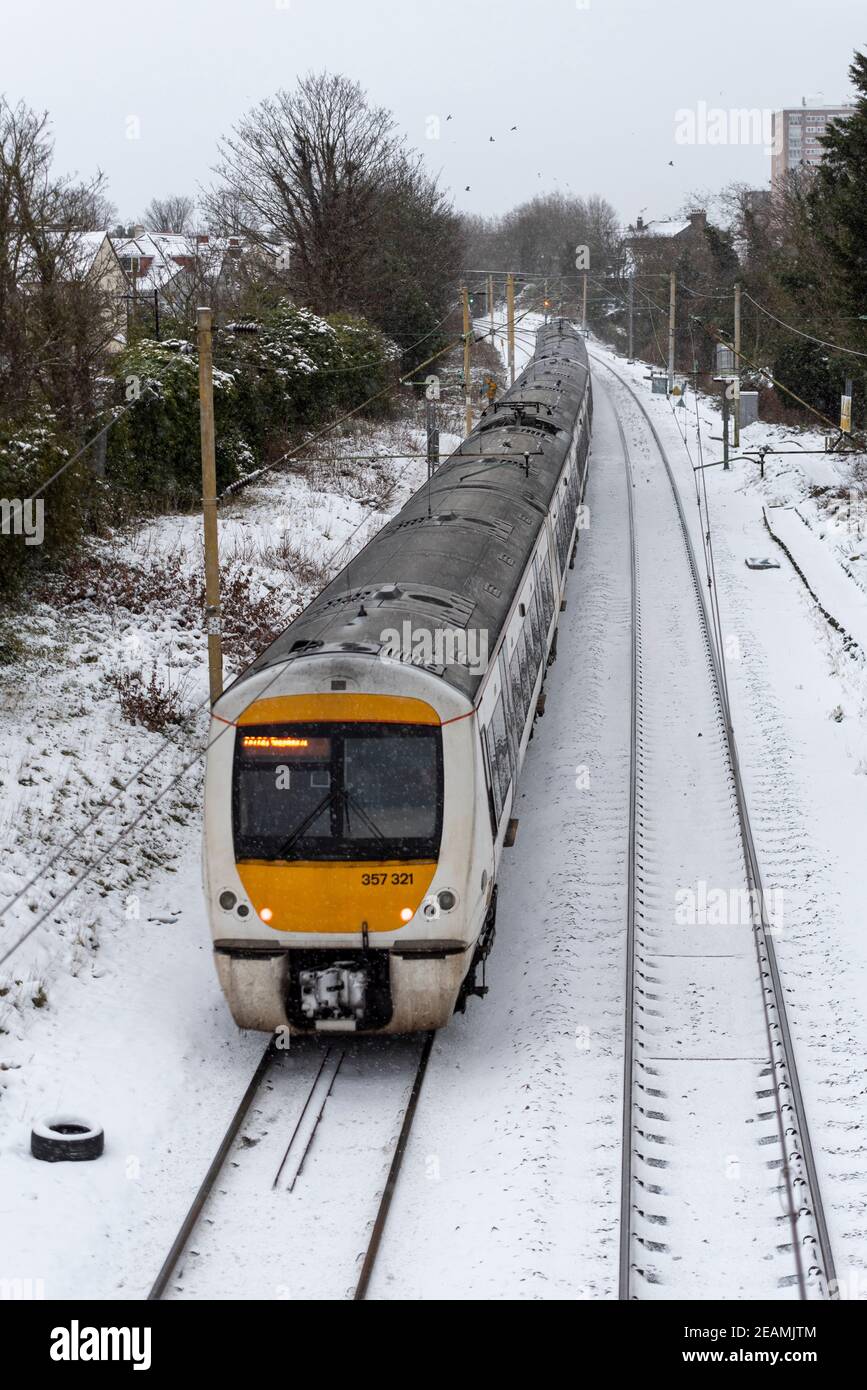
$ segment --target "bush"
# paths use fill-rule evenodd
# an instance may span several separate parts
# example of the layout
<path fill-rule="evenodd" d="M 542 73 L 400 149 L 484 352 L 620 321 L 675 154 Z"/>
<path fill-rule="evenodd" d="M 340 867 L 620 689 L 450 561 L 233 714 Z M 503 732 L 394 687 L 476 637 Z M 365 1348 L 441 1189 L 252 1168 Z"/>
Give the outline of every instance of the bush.
<path fill-rule="evenodd" d="M 336 411 L 351 409 L 387 388 L 398 352 L 379 332 L 364 321 L 341 316 L 326 321 L 307 310 L 282 304 L 256 322 L 220 328 L 214 335 L 214 382 L 217 484 L 219 492 L 261 464 L 271 454 L 281 453 L 286 440 L 318 427 Z M 153 501 L 193 506 L 201 496 L 201 478 L 197 359 L 192 344 L 181 340 L 162 342 L 143 340 L 119 356 L 115 369 L 122 391 L 140 394 L 109 434 L 106 473 L 111 481 Z"/>
<path fill-rule="evenodd" d="M 98 509 L 103 486 L 82 458 L 53 481 L 42 496 L 26 507 L 27 500 L 68 462 L 75 451 L 75 442 L 60 429 L 53 413 L 45 408 L 23 424 L 0 423 L 0 592 L 8 597 L 20 589 L 24 581 L 57 556 L 69 550 L 84 531 Z"/>
<path fill-rule="evenodd" d="M 122 716 L 130 723 L 139 724 L 153 732 L 162 732 L 170 725 L 179 725 L 185 720 L 181 693 L 178 688 L 162 685 L 154 669 L 147 680 L 141 671 L 125 671 L 108 674 L 108 682 L 118 691 Z"/>
<path fill-rule="evenodd" d="M 197 359 L 190 344 L 179 339 L 161 343 L 146 339 L 119 354 L 115 370 L 126 400 L 132 402 L 108 433 L 106 475 L 111 483 L 123 487 L 145 503 L 190 506 L 201 496 L 201 465 Z M 236 407 L 234 377 L 214 367 L 214 389 L 217 483 L 219 491 L 240 476 L 239 429 L 234 414 Z"/>
<path fill-rule="evenodd" d="M 867 376 L 855 359 L 844 360 L 837 358 L 828 350 L 808 341 L 786 343 L 777 353 L 773 369 L 774 377 L 815 409 L 819 410 L 835 422 L 839 421 L 840 401 L 847 377 L 854 381 L 853 424 L 862 425 L 865 421 L 865 391 L 867 387 Z M 782 393 L 789 407 L 796 404 L 791 398 Z"/>

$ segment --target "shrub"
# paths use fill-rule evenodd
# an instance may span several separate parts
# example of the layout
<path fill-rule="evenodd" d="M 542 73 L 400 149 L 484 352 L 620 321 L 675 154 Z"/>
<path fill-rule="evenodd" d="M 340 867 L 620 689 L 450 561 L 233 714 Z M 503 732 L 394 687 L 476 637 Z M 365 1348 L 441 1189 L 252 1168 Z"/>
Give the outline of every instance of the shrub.
<path fill-rule="evenodd" d="M 867 378 L 857 361 L 843 360 L 817 344 L 805 341 L 784 344 L 777 353 L 773 369 L 775 378 L 793 391 L 812 407 L 819 410 L 835 422 L 839 419 L 840 400 L 847 377 L 855 379 L 853 407 L 855 424 L 861 425 L 865 422 L 864 403 Z M 783 394 L 789 407 L 796 405 L 792 398 Z"/>
<path fill-rule="evenodd" d="M 8 506 L 4 508 L 0 536 L 0 594 L 10 595 L 17 591 L 25 580 L 76 542 L 99 507 L 102 485 L 92 472 L 84 458 L 60 473 L 37 501 L 41 501 L 43 539 L 37 543 L 27 544 L 25 534 L 14 534 L 15 529 L 23 529 Z M 0 500 L 6 503 L 23 504 L 70 460 L 75 451 L 75 442 L 60 429 L 50 409 L 44 408 L 22 424 L 0 423 Z M 35 521 L 36 513 L 25 510 L 20 517 Z M 31 531 L 34 541 L 38 533 Z"/>
<path fill-rule="evenodd" d="M 118 691 L 121 713 L 128 722 L 141 725 L 153 732 L 162 732 L 170 725 L 180 725 L 184 719 L 181 689 L 160 683 L 155 668 L 147 680 L 140 670 L 109 673 L 108 683 Z"/>
<path fill-rule="evenodd" d="M 219 329 L 214 336 L 214 388 L 218 492 L 285 448 L 285 441 L 317 427 L 336 411 L 354 408 L 387 388 L 398 352 L 376 329 L 362 320 L 339 316 L 327 321 L 302 308 L 281 304 L 255 324 L 240 324 Z M 201 494 L 201 479 L 197 359 L 192 344 L 181 340 L 162 342 L 144 340 L 120 354 L 115 369 L 121 391 L 141 393 L 109 433 L 106 476 L 132 492 L 183 505 L 196 505 Z"/>

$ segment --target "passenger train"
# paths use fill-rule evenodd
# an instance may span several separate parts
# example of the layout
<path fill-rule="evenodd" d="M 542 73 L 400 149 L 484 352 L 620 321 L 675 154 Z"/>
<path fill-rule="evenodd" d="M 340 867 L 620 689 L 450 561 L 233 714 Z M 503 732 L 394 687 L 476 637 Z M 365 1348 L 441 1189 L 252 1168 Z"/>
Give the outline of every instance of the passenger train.
<path fill-rule="evenodd" d="M 581 528 L 593 412 L 588 360 L 584 339 L 561 319 L 538 329 L 535 355 L 514 386 L 484 412 L 472 434 L 354 559 L 225 692 L 213 708 L 205 794 L 204 882 L 219 980 L 237 1024 L 247 1029 L 317 1032 L 403 1033 L 440 1028 L 474 994 L 485 994 L 484 963 L 494 940 L 499 864 L 516 831 L 515 791 L 535 719 L 544 709 L 543 681 L 554 657 L 567 575 Z"/>

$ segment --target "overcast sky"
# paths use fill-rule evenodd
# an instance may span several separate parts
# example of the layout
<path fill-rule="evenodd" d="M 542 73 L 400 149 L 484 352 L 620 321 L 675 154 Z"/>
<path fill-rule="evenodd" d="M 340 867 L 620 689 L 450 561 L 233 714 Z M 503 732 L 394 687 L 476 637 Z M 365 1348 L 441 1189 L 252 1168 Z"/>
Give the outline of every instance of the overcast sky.
<path fill-rule="evenodd" d="M 217 140 L 249 107 L 310 69 L 342 72 L 360 81 L 373 100 L 390 108 L 410 141 L 423 150 L 462 210 L 497 214 L 544 189 L 607 196 L 624 220 L 671 215 L 696 191 L 715 190 L 734 179 L 765 187 L 771 165 L 762 143 L 700 143 L 711 132 L 712 108 L 769 110 L 816 96 L 834 103 L 849 93 L 847 70 L 854 48 L 867 46 L 867 8 L 862 0 L 686 0 L 320 0 L 151 0 L 126 5 L 96 0 L 0 0 L 0 85 L 7 96 L 51 112 L 59 167 L 86 175 L 101 167 L 124 221 L 137 217 L 151 196 L 191 191 L 208 178 Z M 691 130 L 678 111 L 695 113 L 694 143 L 682 143 Z"/>

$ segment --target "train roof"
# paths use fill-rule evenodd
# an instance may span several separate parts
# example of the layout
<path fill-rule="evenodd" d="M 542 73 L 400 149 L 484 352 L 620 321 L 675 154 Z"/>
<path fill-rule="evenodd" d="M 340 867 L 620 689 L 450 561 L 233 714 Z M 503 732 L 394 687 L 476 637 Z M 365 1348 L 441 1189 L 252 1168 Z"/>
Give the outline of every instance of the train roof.
<path fill-rule="evenodd" d="M 529 559 L 548 510 L 587 385 L 589 366 L 584 339 L 561 320 L 538 330 L 535 356 L 511 389 L 482 416 L 472 433 L 400 510 L 257 659 L 239 680 L 287 660 L 329 653 L 376 655 L 382 650 L 386 630 L 453 628 L 485 632 L 491 656 L 513 602 L 516 585 Z M 461 664 L 425 666 L 472 700 L 485 673 Z"/>

